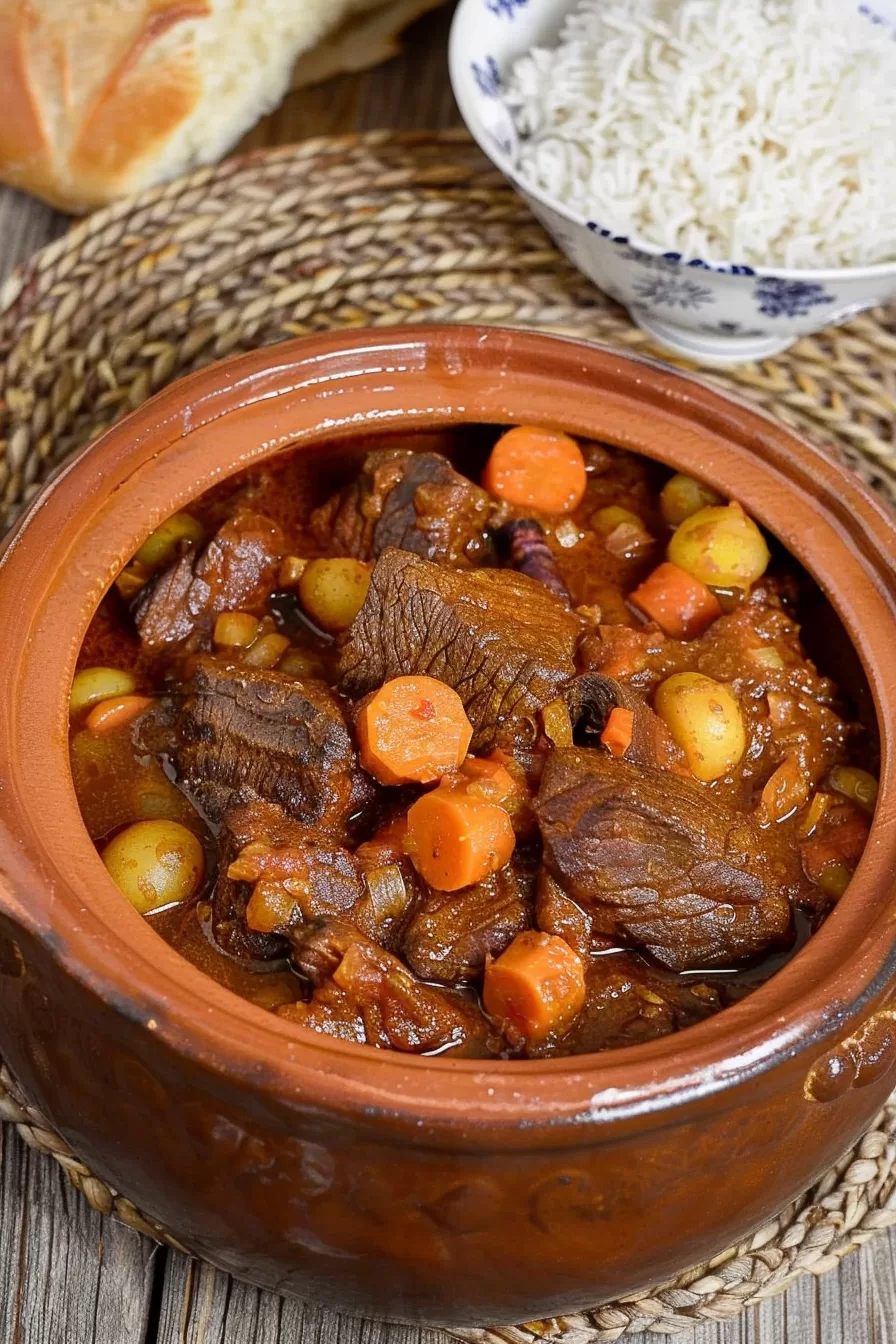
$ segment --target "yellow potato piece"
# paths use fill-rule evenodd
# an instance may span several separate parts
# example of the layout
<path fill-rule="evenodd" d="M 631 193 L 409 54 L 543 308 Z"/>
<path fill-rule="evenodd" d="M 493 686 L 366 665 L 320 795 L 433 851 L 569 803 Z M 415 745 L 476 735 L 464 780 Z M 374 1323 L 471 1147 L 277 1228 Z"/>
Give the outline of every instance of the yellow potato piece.
<path fill-rule="evenodd" d="M 105 667 L 92 667 L 79 670 L 73 680 L 70 697 L 70 712 L 73 717 L 82 714 L 101 701 L 132 694 L 136 689 L 137 683 L 132 674 L 126 671 Z"/>
<path fill-rule="evenodd" d="M 734 588 L 748 589 L 764 572 L 770 560 L 769 550 L 759 528 L 736 503 L 725 506 L 711 506 L 702 508 L 681 523 L 670 540 L 667 552 L 669 560 L 710 588 Z"/>
<path fill-rule="evenodd" d="M 727 774 L 736 767 L 743 755 L 746 745 L 744 722 L 738 702 L 727 686 L 697 672 L 683 672 L 669 677 L 657 688 L 654 700 L 654 708 L 685 755 L 688 766 L 695 777 L 704 782 L 710 782 Z"/>
<path fill-rule="evenodd" d="M 305 568 L 299 581 L 299 598 L 304 609 L 313 622 L 328 633 L 339 633 L 350 626 L 365 600 L 370 582 L 371 566 L 351 558 L 313 559 Z"/>
<path fill-rule="evenodd" d="M 205 871 L 205 859 L 202 844 L 195 834 L 177 822 L 165 820 L 150 820 L 133 823 L 115 837 L 103 850 L 102 857 L 108 872 L 124 895 L 140 913 L 145 914 L 165 906 L 186 901 L 196 893 L 202 882 Z"/>

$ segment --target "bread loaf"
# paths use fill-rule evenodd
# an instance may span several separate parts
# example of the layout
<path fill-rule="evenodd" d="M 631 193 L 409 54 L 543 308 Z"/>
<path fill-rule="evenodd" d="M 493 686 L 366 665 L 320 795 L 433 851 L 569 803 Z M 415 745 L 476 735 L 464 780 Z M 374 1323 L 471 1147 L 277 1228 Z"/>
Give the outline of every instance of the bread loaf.
<path fill-rule="evenodd" d="M 81 212 L 220 158 L 259 117 L 275 106 L 289 86 L 295 60 L 358 13 L 384 8 L 384 0 L 0 0 L 0 180 L 36 194 L 64 210 Z M 418 1 L 418 11 L 431 6 L 432 0 Z"/>

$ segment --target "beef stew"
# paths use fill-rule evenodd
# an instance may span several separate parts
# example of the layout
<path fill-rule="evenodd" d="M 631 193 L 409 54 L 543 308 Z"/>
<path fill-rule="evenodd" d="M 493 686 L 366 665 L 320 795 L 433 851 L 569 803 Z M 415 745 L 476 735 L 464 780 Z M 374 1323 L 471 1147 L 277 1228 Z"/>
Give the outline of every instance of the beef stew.
<path fill-rule="evenodd" d="M 118 577 L 86 635 L 71 693 L 71 770 L 87 828 L 121 890 L 169 943 L 224 985 L 286 1019 L 343 1039 L 401 1051 L 501 1058 L 580 1054 L 650 1040 L 701 1021 L 751 991 L 797 949 L 841 897 L 863 850 L 876 795 L 876 737 L 807 656 L 800 638 L 799 613 L 819 606 L 810 580 L 740 508 L 697 483 L 620 449 L 529 428 L 482 430 L 338 450 L 314 477 L 301 454 L 225 483 L 161 526 Z"/>

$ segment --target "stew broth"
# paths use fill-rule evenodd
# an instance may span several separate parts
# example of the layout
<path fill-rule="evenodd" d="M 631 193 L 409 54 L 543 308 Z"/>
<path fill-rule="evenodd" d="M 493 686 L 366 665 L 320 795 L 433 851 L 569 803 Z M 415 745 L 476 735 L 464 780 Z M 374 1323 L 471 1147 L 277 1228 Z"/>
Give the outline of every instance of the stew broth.
<path fill-rule="evenodd" d="M 805 610 L 818 630 L 840 628 L 808 576 L 733 504 L 647 460 L 614 448 L 537 431 L 480 427 L 440 435 L 392 436 L 342 445 L 325 456 L 288 455 L 214 489 L 148 539 L 102 602 L 84 641 L 72 694 L 71 768 L 85 823 L 112 876 L 157 931 L 187 959 L 234 992 L 302 1026 L 382 1048 L 483 1057 L 534 1057 L 596 1051 L 655 1038 L 702 1020 L 757 987 L 795 952 L 842 895 L 863 848 L 875 797 L 876 737 L 805 653 L 798 623 Z"/>

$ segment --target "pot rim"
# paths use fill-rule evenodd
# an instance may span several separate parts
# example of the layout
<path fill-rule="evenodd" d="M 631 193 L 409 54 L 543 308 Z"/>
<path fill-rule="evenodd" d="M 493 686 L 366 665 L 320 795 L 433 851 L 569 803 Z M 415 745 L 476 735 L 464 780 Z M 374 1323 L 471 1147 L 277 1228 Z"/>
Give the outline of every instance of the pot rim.
<path fill-rule="evenodd" d="M 882 992 L 896 970 L 896 898 L 885 898 L 896 863 L 896 756 L 896 580 L 887 567 L 887 548 L 896 553 L 896 523 L 852 473 L 761 414 L 665 367 L 582 342 L 499 328 L 420 326 L 307 337 L 210 366 L 172 385 L 111 429 L 58 474 L 25 516 L 0 561 L 0 627 L 9 632 L 0 654 L 0 823 L 7 841 L 0 881 L 0 909 L 40 938 L 64 969 L 170 1045 L 289 1103 L 396 1116 L 422 1136 L 447 1128 L 481 1135 L 484 1128 L 575 1140 L 567 1126 L 648 1117 L 733 1087 L 814 1046 L 813 1059 Z M 539 1061 L 490 1061 L 422 1058 L 372 1050 L 291 1025 L 224 989 L 173 951 L 125 901 L 108 877 L 80 819 L 67 760 L 67 691 L 86 625 L 117 571 L 158 523 L 215 483 L 294 444 L 299 452 L 358 433 L 480 422 L 517 423 L 529 419 L 610 441 L 697 474 L 727 494 L 736 478 L 737 496 L 819 580 L 858 650 L 875 702 L 882 745 L 881 792 L 868 846 L 846 896 L 806 946 L 770 980 L 738 1004 L 683 1033 L 604 1054 Z"/>

